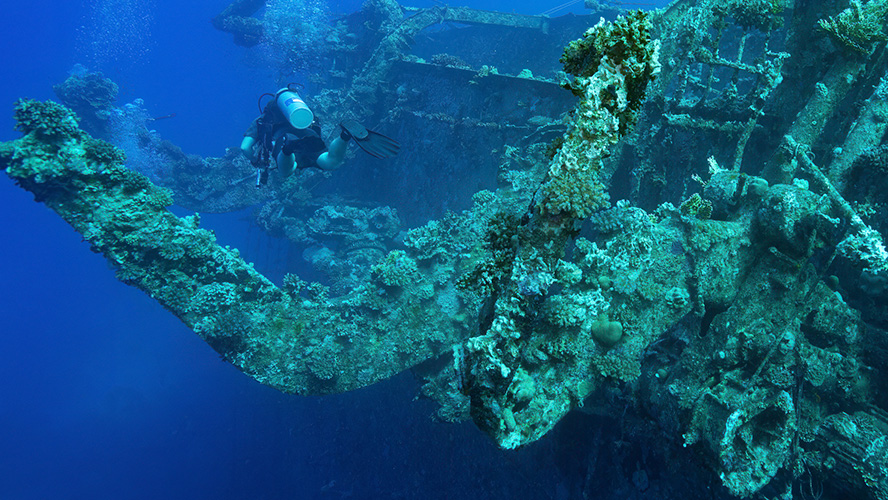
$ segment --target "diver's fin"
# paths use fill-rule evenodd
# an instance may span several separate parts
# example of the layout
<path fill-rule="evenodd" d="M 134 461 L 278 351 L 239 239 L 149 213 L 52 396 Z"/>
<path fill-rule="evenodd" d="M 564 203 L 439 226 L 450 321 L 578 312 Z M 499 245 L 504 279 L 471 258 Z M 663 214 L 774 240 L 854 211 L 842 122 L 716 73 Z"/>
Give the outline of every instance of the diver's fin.
<path fill-rule="evenodd" d="M 387 158 L 396 155 L 400 149 L 400 145 L 397 141 L 379 133 L 368 129 L 358 122 L 354 120 L 344 120 L 340 125 L 347 136 L 355 141 L 356 144 L 365 152 L 377 158 Z"/>

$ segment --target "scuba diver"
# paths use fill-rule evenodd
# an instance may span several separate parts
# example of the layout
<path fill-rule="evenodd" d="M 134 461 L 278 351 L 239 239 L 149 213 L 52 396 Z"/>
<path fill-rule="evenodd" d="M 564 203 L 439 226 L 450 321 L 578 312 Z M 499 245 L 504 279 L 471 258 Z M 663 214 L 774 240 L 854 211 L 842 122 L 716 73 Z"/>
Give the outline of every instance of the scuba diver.
<path fill-rule="evenodd" d="M 272 158 L 284 177 L 293 173 L 295 169 L 316 168 L 324 170 L 335 170 L 343 163 L 348 141 L 353 140 L 365 152 L 377 158 L 385 158 L 396 155 L 401 147 L 397 141 L 367 128 L 355 120 L 345 120 L 340 123 L 340 134 L 327 144 L 322 138 L 320 124 L 308 106 L 290 85 L 273 94 L 267 93 L 259 97 L 260 116 L 255 119 L 245 133 L 240 150 L 257 170 L 257 188 L 267 183 Z M 267 96 L 274 97 L 262 110 L 261 101 Z"/>

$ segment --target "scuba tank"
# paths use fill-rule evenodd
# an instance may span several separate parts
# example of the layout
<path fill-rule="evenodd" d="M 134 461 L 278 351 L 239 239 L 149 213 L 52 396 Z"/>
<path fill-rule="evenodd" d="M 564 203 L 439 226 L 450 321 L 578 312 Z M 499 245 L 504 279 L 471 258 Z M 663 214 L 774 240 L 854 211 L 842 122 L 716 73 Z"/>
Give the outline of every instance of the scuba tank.
<path fill-rule="evenodd" d="M 297 129 L 303 129 L 307 128 L 312 124 L 314 117 L 311 110 L 297 93 L 289 88 L 281 88 L 275 95 L 276 104 L 284 116 L 291 125 Z"/>

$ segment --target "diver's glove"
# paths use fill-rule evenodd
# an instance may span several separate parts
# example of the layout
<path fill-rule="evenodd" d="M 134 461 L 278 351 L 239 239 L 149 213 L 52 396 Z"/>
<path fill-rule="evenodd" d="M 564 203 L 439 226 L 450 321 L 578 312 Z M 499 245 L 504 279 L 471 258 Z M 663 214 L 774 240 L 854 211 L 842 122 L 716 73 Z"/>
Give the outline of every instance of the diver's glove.
<path fill-rule="evenodd" d="M 358 122 L 354 120 L 345 120 L 339 124 L 341 128 L 340 138 L 345 141 L 352 140 L 365 152 L 377 158 L 387 158 L 396 155 L 400 149 L 400 145 L 397 141 L 379 133 L 368 129 Z"/>

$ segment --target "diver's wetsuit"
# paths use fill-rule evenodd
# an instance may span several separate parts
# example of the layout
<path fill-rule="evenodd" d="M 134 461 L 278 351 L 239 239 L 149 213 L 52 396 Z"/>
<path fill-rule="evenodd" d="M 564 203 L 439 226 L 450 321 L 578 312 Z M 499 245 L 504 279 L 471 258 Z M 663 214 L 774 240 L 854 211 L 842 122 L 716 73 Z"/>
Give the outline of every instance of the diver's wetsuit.
<path fill-rule="evenodd" d="M 268 177 L 268 162 L 273 158 L 284 177 L 289 176 L 297 168 L 302 169 L 313 167 L 328 171 L 335 170 L 341 166 L 344 160 L 348 143 L 353 140 L 363 151 L 377 158 L 385 158 L 396 155 L 400 148 L 398 142 L 375 131 L 368 129 L 354 119 L 345 119 L 340 124 L 340 134 L 327 144 L 322 138 L 320 125 L 295 92 L 283 88 L 266 106 L 261 116 L 254 120 L 244 135 L 241 145 L 241 152 L 257 169 L 257 186 L 261 186 Z M 282 111 L 277 103 L 279 96 L 286 96 L 290 103 L 297 102 L 302 105 L 290 111 L 294 113 L 301 110 L 301 118 L 294 122 L 299 125 L 307 121 L 306 111 L 312 118 L 311 124 L 303 129 L 296 127 Z"/>
<path fill-rule="evenodd" d="M 262 147 L 263 143 L 269 148 L 271 158 L 277 160 L 280 154 L 288 155 L 295 154 L 295 167 L 301 169 L 312 167 L 321 168 L 317 161 L 320 155 L 327 152 L 327 147 L 321 136 L 321 128 L 317 119 L 306 129 L 297 129 L 290 124 L 281 112 L 275 101 L 271 101 L 265 108 L 262 114 L 254 120 L 243 136 L 253 138 L 255 142 L 253 147 Z"/>

